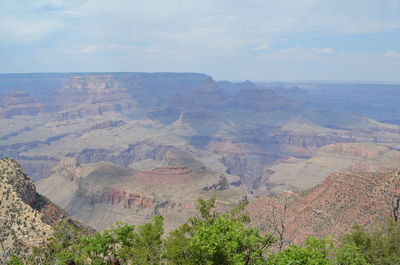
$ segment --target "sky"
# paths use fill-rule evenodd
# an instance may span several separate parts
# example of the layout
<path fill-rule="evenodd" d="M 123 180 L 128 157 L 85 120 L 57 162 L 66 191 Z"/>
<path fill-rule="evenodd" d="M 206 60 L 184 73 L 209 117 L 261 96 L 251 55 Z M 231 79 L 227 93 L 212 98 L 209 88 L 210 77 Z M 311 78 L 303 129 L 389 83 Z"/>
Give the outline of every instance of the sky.
<path fill-rule="evenodd" d="M 0 73 L 27 72 L 197 72 L 209 74 L 216 80 L 289 81 L 359 81 L 400 82 L 400 0 L 145 0 L 0 0 Z"/>

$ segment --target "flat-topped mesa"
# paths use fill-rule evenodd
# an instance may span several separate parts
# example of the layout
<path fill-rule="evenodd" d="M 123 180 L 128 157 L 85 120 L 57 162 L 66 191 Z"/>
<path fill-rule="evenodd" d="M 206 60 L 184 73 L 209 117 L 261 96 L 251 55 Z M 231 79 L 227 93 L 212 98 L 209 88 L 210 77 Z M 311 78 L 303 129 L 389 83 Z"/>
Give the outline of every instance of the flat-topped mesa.
<path fill-rule="evenodd" d="M 123 90 L 120 82 L 116 80 L 112 75 L 85 75 L 83 76 L 77 75 L 68 78 L 64 80 L 64 84 L 61 90 L 72 91 L 87 91 L 95 93 L 103 93 L 107 91 L 114 90 L 119 90 L 117 89 Z"/>
<path fill-rule="evenodd" d="M 136 103 L 127 90 L 113 75 L 79 75 L 66 78 L 63 82 L 63 84 L 56 97 L 64 112 L 64 116 L 70 116 L 76 111 L 79 115 L 86 114 L 93 115 L 100 114 L 111 111 L 119 112 L 126 111 L 133 111 L 136 107 Z"/>
<path fill-rule="evenodd" d="M 190 183 L 196 179 L 196 176 L 190 168 L 178 166 L 174 166 L 172 167 L 165 167 L 142 171 L 134 175 L 133 178 L 137 181 L 145 185 L 158 185 L 156 184 L 165 185 L 179 185 L 186 184 Z"/>

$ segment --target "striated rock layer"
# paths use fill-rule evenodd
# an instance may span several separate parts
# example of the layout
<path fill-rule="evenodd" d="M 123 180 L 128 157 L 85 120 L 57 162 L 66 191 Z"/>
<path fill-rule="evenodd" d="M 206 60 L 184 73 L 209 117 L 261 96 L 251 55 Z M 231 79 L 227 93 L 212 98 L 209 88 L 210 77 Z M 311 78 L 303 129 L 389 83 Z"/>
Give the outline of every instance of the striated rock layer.
<path fill-rule="evenodd" d="M 31 97 L 28 93 L 16 90 L 13 90 L 6 93 L 0 95 L 0 119 L 5 119 L 5 118 L 9 119 L 15 116 L 32 116 L 40 113 L 45 112 L 46 108 L 44 105 L 37 100 Z"/>
<path fill-rule="evenodd" d="M 130 95 L 125 87 L 111 75 L 89 75 L 85 76 L 72 76 L 64 80 L 64 84 L 55 97 L 57 102 L 61 103 L 62 105 L 61 117 L 69 119 L 76 115 L 80 116 L 85 115 L 92 115 L 101 114 L 105 112 L 118 112 L 130 110 L 134 110 L 136 106 L 136 103 Z"/>
<path fill-rule="evenodd" d="M 78 220 L 97 229 L 104 229 L 119 221 L 123 221 L 134 224 L 144 224 L 157 214 L 162 214 L 165 219 L 166 227 L 168 231 L 178 226 L 196 213 L 194 205 L 199 197 L 205 197 L 216 196 L 220 205 L 232 206 L 239 202 L 242 193 L 229 185 L 233 180 L 224 175 L 210 171 L 200 162 L 183 153 L 167 152 L 161 166 L 140 171 L 124 167 L 108 162 L 104 162 L 85 165 L 80 165 L 75 158 L 67 157 L 62 159 L 55 169 L 55 173 L 51 176 L 38 182 L 39 191 L 55 201 L 67 210 L 69 214 Z"/>

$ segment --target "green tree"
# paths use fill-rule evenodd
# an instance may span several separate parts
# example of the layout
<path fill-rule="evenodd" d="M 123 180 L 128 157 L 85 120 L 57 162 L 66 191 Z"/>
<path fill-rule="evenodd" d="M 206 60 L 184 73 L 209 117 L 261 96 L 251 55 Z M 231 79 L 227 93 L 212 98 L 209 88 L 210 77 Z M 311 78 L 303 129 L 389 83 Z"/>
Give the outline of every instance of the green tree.
<path fill-rule="evenodd" d="M 121 260 L 129 260 L 133 263 L 130 264 L 140 264 L 157 265 L 161 263 L 162 254 L 163 248 L 163 241 L 162 237 L 164 233 L 163 224 L 163 217 L 158 215 L 153 218 L 152 222 L 139 226 L 137 233 L 131 233 L 129 238 L 125 238 L 122 230 L 119 237 L 124 240 L 118 240 L 121 246 L 117 252 L 117 257 Z"/>
<path fill-rule="evenodd" d="M 308 237 L 305 242 L 303 246 L 301 246 L 294 244 L 279 252 L 270 256 L 267 264 L 270 265 L 334 265 L 330 257 L 333 249 L 333 241 L 329 238 L 319 239 L 312 237 Z"/>
<path fill-rule="evenodd" d="M 348 243 L 346 244 L 342 244 L 336 251 L 336 264 L 339 265 L 367 265 L 369 264 L 366 260 L 360 249 L 356 244 L 352 243 Z"/>
<path fill-rule="evenodd" d="M 13 265 L 30 264 L 56 264 L 61 265 L 68 264 L 85 265 L 94 264 L 99 265 L 118 264 L 141 265 L 156 265 L 160 264 L 169 265 L 243 265 L 247 264 L 288 265 L 367 265 L 371 264 L 384 265 L 400 264 L 400 224 L 392 220 L 374 230 L 367 231 L 359 226 L 355 227 L 353 232 L 346 236 L 337 249 L 330 238 L 318 238 L 310 237 L 301 245 L 292 245 L 274 254 L 269 254 L 268 249 L 275 241 L 272 234 L 261 235 L 259 230 L 249 225 L 249 217 L 244 211 L 246 205 L 243 203 L 228 213 L 218 213 L 215 209 L 216 200 L 213 198 L 208 200 L 199 199 L 197 206 L 199 217 L 190 218 L 186 223 L 170 233 L 167 237 L 163 237 L 164 233 L 163 220 L 162 216 L 155 216 L 151 222 L 136 227 L 123 223 L 118 223 L 110 229 L 89 235 L 84 231 L 68 223 L 62 223 L 54 229 L 54 233 L 44 248 L 34 248 L 32 254 L 25 258 L 12 257 L 8 263 Z"/>
<path fill-rule="evenodd" d="M 33 253 L 26 258 L 26 264 L 40 264 L 44 265 L 57 264 L 64 264 L 59 262 L 61 262 L 70 258 L 75 255 L 72 250 L 75 245 L 79 242 L 82 236 L 86 234 L 86 231 L 71 224 L 67 222 L 63 222 L 54 228 L 53 236 L 49 240 L 45 247 L 35 247 L 32 252 Z"/>
<path fill-rule="evenodd" d="M 215 208 L 215 197 L 207 201 L 200 198 L 197 207 L 200 213 L 201 217 L 192 218 L 185 224 L 170 234 L 166 246 L 166 257 L 169 264 L 235 264 L 265 264 L 266 249 L 274 242 L 272 235 L 260 235 L 259 230 L 255 228 L 244 226 L 249 219 L 246 215 L 240 213 L 244 206 L 243 204 L 229 213 L 219 214 L 212 210 Z"/>
<path fill-rule="evenodd" d="M 388 221 L 374 229 L 368 231 L 360 226 L 355 226 L 350 234 L 344 237 L 343 241 L 346 243 L 353 244 L 357 246 L 363 254 L 369 263 L 379 265 L 385 265 L 400 264 L 400 222 L 397 222 L 390 218 Z"/>
<path fill-rule="evenodd" d="M 160 264 L 161 260 L 161 256 L 163 228 L 163 218 L 160 216 L 155 216 L 151 222 L 138 227 L 136 231 L 134 226 L 122 223 L 119 223 L 112 228 L 95 234 L 91 236 L 83 236 L 73 248 L 73 256 L 70 257 L 67 255 L 61 260 L 66 261 L 71 258 L 76 264 L 96 264 L 100 265 L 113 264 L 147 264 L 151 265 Z"/>

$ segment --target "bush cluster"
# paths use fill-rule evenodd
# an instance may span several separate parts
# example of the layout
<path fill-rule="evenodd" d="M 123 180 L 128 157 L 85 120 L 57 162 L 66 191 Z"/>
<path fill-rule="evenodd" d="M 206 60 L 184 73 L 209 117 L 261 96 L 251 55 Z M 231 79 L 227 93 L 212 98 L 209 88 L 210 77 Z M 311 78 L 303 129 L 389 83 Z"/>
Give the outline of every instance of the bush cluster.
<path fill-rule="evenodd" d="M 45 247 L 35 248 L 31 254 L 25 257 L 12 257 L 7 264 L 23 264 L 63 264 L 78 265 L 94 264 L 98 265 L 117 264 L 157 265 L 161 264 L 182 265 L 210 265 L 214 264 L 239 265 L 251 264 L 284 265 L 363 265 L 373 264 L 384 265 L 400 264 L 400 226 L 398 222 L 390 221 L 372 231 L 366 231 L 360 227 L 355 227 L 353 232 L 345 236 L 341 242 L 335 245 L 330 238 L 318 238 L 310 237 L 302 244 L 293 244 L 275 253 L 270 249 L 277 241 L 272 234 L 261 234 L 259 230 L 248 225 L 249 219 L 243 212 L 245 205 L 241 205 L 229 213 L 218 213 L 214 211 L 215 199 L 205 200 L 200 199 L 198 203 L 199 217 L 192 218 L 168 235 L 164 236 L 163 217 L 155 216 L 151 222 L 137 227 L 123 223 L 119 223 L 110 229 L 87 236 L 84 231 L 66 223 L 61 224 L 55 228 L 53 235 Z"/>

